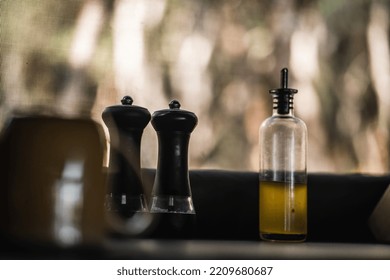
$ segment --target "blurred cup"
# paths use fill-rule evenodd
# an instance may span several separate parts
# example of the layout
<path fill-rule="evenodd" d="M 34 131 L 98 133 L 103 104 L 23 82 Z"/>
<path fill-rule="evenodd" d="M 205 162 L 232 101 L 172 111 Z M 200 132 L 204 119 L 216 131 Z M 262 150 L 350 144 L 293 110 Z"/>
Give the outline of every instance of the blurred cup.
<path fill-rule="evenodd" d="M 103 171 L 103 158 L 105 150 L 105 143 L 101 129 L 96 123 L 89 119 L 66 119 L 57 117 L 35 116 L 14 116 L 8 123 L 1 136 L 0 147 L 0 233 L 8 239 L 17 242 L 23 242 L 64 247 L 95 246 L 103 240 L 105 228 L 104 212 L 105 178 Z"/>

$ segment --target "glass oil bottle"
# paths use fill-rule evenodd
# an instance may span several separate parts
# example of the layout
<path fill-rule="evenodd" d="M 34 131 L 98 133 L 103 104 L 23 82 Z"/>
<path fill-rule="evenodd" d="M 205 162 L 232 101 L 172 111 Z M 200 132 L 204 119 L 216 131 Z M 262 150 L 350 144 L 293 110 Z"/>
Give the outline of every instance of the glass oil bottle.
<path fill-rule="evenodd" d="M 259 132 L 260 163 L 259 168 L 259 232 L 261 240 L 272 241 L 299 242 L 305 241 L 307 234 L 307 169 L 306 165 L 307 157 L 307 129 L 305 123 L 294 115 L 293 106 L 293 97 L 298 91 L 294 89 L 288 88 L 288 69 L 281 69 L 281 88 L 269 90 L 273 97 L 273 115 L 265 120 L 260 127 Z"/>

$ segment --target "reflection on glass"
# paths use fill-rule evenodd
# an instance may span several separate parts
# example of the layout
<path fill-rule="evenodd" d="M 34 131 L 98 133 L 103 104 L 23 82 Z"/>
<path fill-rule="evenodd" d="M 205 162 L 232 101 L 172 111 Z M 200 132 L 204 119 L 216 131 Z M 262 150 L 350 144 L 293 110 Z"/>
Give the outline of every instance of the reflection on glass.
<path fill-rule="evenodd" d="M 81 220 L 83 204 L 83 183 L 84 161 L 72 159 L 66 162 L 60 179 L 56 182 L 55 191 L 54 232 L 56 240 L 63 245 L 74 245 L 81 242 L 82 237 L 81 224 Z"/>

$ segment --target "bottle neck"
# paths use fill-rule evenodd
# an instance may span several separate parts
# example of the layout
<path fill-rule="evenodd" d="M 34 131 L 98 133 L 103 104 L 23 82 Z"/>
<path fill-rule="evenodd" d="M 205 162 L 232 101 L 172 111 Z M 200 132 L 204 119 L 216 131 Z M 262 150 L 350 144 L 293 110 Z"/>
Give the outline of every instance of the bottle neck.
<path fill-rule="evenodd" d="M 288 117 L 293 117 L 294 115 L 293 100 L 293 94 L 273 94 L 273 116 Z"/>
<path fill-rule="evenodd" d="M 275 109 L 274 108 L 272 115 L 274 117 L 295 117 L 293 111 L 293 109 L 289 110 L 289 112 L 287 114 L 283 113 L 284 114 L 277 113 L 279 112 Z"/>

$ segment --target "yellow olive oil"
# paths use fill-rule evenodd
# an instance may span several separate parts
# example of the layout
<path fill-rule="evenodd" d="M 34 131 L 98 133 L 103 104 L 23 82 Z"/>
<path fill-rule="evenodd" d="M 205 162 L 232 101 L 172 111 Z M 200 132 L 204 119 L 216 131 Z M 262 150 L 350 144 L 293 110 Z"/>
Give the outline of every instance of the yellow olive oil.
<path fill-rule="evenodd" d="M 287 182 L 260 181 L 259 200 L 259 229 L 261 239 L 273 241 L 303 241 L 306 239 L 307 231 L 307 188 L 306 184 L 300 183 L 301 184 Z"/>

